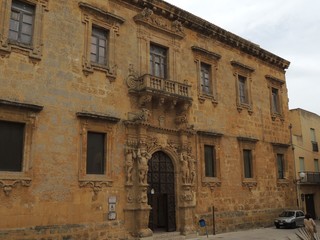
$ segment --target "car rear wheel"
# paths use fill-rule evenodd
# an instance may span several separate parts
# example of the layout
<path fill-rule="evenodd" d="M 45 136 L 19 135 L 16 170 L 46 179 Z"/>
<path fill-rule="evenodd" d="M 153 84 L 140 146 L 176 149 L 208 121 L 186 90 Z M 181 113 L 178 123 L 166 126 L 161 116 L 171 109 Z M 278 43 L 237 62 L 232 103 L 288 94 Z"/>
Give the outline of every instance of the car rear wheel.
<path fill-rule="evenodd" d="M 278 225 L 276 225 L 276 228 L 279 229 L 281 227 Z"/>

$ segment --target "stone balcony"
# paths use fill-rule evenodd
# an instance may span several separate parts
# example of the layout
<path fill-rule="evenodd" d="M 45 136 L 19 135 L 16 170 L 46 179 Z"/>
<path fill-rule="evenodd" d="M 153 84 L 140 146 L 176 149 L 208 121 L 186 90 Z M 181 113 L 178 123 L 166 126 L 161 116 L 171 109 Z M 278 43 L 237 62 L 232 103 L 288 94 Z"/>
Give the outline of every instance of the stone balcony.
<path fill-rule="evenodd" d="M 131 87 L 130 92 L 139 94 L 139 102 L 141 105 L 145 105 L 149 102 L 154 102 L 160 105 L 164 105 L 164 104 L 168 105 L 172 107 L 179 106 L 184 108 L 190 106 L 192 102 L 191 93 L 191 86 L 186 83 L 179 82 L 165 79 L 153 76 L 149 74 L 145 74 L 135 80 L 134 87 Z"/>

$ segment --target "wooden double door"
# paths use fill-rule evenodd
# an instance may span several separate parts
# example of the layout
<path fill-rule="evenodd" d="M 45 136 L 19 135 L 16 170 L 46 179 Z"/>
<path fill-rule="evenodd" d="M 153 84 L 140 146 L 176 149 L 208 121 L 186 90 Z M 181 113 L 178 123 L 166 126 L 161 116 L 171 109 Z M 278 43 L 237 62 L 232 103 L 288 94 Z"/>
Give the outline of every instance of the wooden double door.
<path fill-rule="evenodd" d="M 154 231 L 175 231 L 176 229 L 175 190 L 174 167 L 170 158 L 163 152 L 159 151 L 159 152 L 154 153 L 148 163 L 148 181 L 147 179 L 149 185 L 148 190 L 148 203 L 152 208 L 150 212 L 149 219 L 149 228 Z"/>

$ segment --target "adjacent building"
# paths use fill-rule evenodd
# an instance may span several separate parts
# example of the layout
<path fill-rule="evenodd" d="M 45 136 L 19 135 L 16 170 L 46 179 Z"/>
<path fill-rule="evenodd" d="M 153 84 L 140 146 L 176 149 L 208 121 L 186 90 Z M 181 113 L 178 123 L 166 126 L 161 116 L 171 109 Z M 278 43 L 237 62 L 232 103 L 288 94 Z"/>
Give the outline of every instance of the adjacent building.
<path fill-rule="evenodd" d="M 147 1 L 143 0 L 0 0 L 0 188 L 0 230 L 0 239 L 138 239 L 152 236 L 154 232 L 175 232 L 184 236 L 193 236 L 202 230 L 198 221 L 205 220 L 209 234 L 270 225 L 282 209 L 296 207 L 295 171 L 291 146 L 287 88 L 285 74 L 290 62 L 257 45 L 170 4 L 160 0 Z"/>
<path fill-rule="evenodd" d="M 307 213 L 311 214 L 313 218 L 318 219 L 320 216 L 320 177 L 319 162 L 320 156 L 318 144 L 318 140 L 320 137 L 320 116 L 314 113 L 299 108 L 297 109 L 290 110 L 290 120 L 292 124 L 292 139 L 296 169 L 297 189 L 299 207 Z"/>

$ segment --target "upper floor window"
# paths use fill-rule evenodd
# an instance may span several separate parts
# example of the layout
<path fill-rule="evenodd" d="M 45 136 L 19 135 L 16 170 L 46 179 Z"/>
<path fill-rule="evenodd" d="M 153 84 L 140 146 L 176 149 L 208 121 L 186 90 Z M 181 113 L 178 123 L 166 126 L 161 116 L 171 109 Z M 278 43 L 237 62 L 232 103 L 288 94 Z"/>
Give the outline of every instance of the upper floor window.
<path fill-rule="evenodd" d="M 248 94 L 247 78 L 243 76 L 239 75 L 238 76 L 238 84 L 239 100 L 241 104 L 247 104 L 249 103 Z"/>
<path fill-rule="evenodd" d="M 106 30 L 95 27 L 92 28 L 91 45 L 91 62 L 96 64 L 103 65 L 107 65 L 107 57 L 106 59 L 107 53 L 107 37 L 108 35 Z"/>
<path fill-rule="evenodd" d="M 156 77 L 163 78 L 167 78 L 167 49 L 158 45 L 152 44 L 150 46 L 150 74 Z"/>
<path fill-rule="evenodd" d="M 283 120 L 282 99 L 282 95 L 281 97 L 282 91 L 282 86 L 284 85 L 285 81 L 274 77 L 269 75 L 267 75 L 265 76 L 268 81 L 268 86 L 270 93 L 270 108 L 272 120 L 274 120 L 278 117 L 282 120 Z"/>
<path fill-rule="evenodd" d="M 304 172 L 305 170 L 305 166 L 304 157 L 299 157 L 299 164 L 300 172 Z"/>
<path fill-rule="evenodd" d="M 29 45 L 32 43 L 33 27 L 34 24 L 35 6 L 20 1 L 14 0 L 13 2 L 12 0 L 11 13 L 9 29 L 9 38 L 10 40 Z"/>
<path fill-rule="evenodd" d="M 37 60 L 41 59 L 42 55 L 43 41 L 42 43 L 43 29 L 43 18 L 44 14 L 48 9 L 48 0 L 2 0 L 3 4 L 0 4 L 0 23 L 1 21 L 0 30 L 0 52 L 3 54 L 9 54 L 14 51 L 27 55 L 33 60 Z"/>
<path fill-rule="evenodd" d="M 201 63 L 201 89 L 202 93 L 207 94 L 212 94 L 212 89 L 211 70 L 211 66 L 207 64 L 203 63 Z"/>
<path fill-rule="evenodd" d="M 310 132 L 311 138 L 312 148 L 314 152 L 318 152 L 318 142 L 317 144 L 315 129 L 311 128 L 310 127 Z"/>
<path fill-rule="evenodd" d="M 215 151 L 215 147 L 210 145 L 205 145 L 204 148 L 205 167 L 205 176 L 208 177 L 216 177 L 216 162 Z"/>
<path fill-rule="evenodd" d="M 117 65 L 115 62 L 116 51 L 115 53 L 116 45 L 116 39 L 119 35 L 120 24 L 124 23 L 125 20 L 121 17 L 109 12 L 105 9 L 90 5 L 84 2 L 79 2 L 79 6 L 82 11 L 82 21 L 84 24 L 84 30 L 85 32 L 84 37 L 83 70 L 84 74 L 87 75 L 92 73 L 96 70 L 101 71 L 105 73 L 107 78 L 111 81 L 115 81 L 117 74 Z"/>
<path fill-rule="evenodd" d="M 284 156 L 283 154 L 277 154 L 277 165 L 278 175 L 278 179 L 284 179 L 285 177 L 285 171 Z"/>
<path fill-rule="evenodd" d="M 272 109 L 273 113 L 278 113 L 278 114 L 280 113 L 280 109 L 279 94 L 278 89 L 274 88 L 273 87 L 271 91 L 272 97 L 271 101 L 272 103 Z"/>
<path fill-rule="evenodd" d="M 248 66 L 236 61 L 231 61 L 231 63 L 234 68 L 234 74 L 236 81 L 236 95 L 237 109 L 240 113 L 243 109 L 247 109 L 249 114 L 253 114 L 252 97 L 251 88 L 252 74 L 255 70 L 249 66 Z"/>
<path fill-rule="evenodd" d="M 193 52 L 196 65 L 197 74 L 198 90 L 198 98 L 201 104 L 202 103 L 207 100 L 211 100 L 215 107 L 217 103 L 217 79 L 218 61 L 221 57 L 219 54 L 197 46 L 192 46 L 191 48 Z"/>

